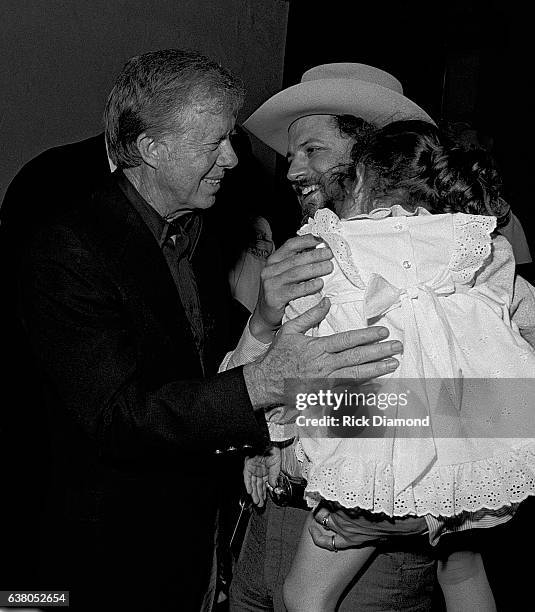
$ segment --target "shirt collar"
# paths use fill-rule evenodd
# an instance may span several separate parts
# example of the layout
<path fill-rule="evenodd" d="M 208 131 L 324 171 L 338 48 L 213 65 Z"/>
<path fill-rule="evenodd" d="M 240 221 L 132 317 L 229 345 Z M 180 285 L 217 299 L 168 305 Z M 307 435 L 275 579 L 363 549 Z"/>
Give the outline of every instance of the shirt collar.
<path fill-rule="evenodd" d="M 158 243 L 159 247 L 162 248 L 167 239 L 181 231 L 188 234 L 190 241 L 189 255 L 190 259 L 196 246 L 202 225 L 201 215 L 193 211 L 189 211 L 171 221 L 164 219 L 141 195 L 125 175 L 121 169 L 117 169 L 114 173 L 120 188 L 133 206 L 140 215 Z"/>

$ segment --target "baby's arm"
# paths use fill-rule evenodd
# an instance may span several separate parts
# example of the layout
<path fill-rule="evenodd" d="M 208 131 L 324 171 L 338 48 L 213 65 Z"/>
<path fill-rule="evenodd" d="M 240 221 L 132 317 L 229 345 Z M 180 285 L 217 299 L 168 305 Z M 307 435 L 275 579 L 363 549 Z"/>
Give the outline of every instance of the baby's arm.
<path fill-rule="evenodd" d="M 535 288 L 522 277 L 515 275 L 515 262 L 511 245 L 502 235 L 493 239 L 491 256 L 475 277 L 475 286 L 486 284 L 497 293 L 507 297 L 510 304 L 509 308 L 511 319 L 517 326 L 523 338 L 535 348 Z"/>
<path fill-rule="evenodd" d="M 517 276 L 514 283 L 513 296 L 511 307 L 511 317 L 513 322 L 517 325 L 522 336 L 534 349 L 535 347 L 535 288 L 523 278 L 521 276 Z"/>

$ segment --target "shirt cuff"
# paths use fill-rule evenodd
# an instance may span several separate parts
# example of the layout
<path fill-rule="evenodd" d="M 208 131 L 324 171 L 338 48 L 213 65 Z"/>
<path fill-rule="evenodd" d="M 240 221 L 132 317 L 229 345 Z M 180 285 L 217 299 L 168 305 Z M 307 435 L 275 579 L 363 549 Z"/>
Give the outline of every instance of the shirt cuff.
<path fill-rule="evenodd" d="M 441 521 L 434 517 L 430 515 L 425 515 L 425 519 L 428 527 L 428 533 L 429 541 L 431 546 L 436 546 L 440 538 L 444 531 L 445 527 L 444 521 Z"/>
<path fill-rule="evenodd" d="M 254 361 L 266 353 L 271 344 L 266 344 L 256 339 L 250 331 L 249 326 L 250 316 L 240 339 L 234 351 L 227 353 L 219 369 L 219 373 Z"/>
<path fill-rule="evenodd" d="M 510 506 L 505 506 L 496 510 L 483 509 L 478 511 L 470 512 L 466 511 L 458 515 L 450 517 L 434 517 L 430 515 L 425 516 L 429 531 L 429 541 L 432 546 L 436 546 L 443 535 L 450 534 L 480 528 L 491 528 L 504 523 L 511 519 L 515 513 L 518 507 L 519 503 L 514 503 Z"/>

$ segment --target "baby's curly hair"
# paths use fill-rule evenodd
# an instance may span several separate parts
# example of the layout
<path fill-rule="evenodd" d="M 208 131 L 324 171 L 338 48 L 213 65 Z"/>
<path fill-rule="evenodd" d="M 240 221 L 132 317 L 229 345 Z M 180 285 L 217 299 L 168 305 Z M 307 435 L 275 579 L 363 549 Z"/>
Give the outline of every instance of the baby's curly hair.
<path fill-rule="evenodd" d="M 352 170 L 346 177 L 359 176 L 361 181 L 363 202 L 368 211 L 379 207 L 390 207 L 397 203 L 410 211 L 421 205 L 433 214 L 461 212 L 471 214 L 496 216 L 499 227 L 507 223 L 510 214 L 509 207 L 501 196 L 501 180 L 492 156 L 483 149 L 465 148 L 455 143 L 432 124 L 418 120 L 406 120 L 393 122 L 381 128 L 365 131 L 356 141 L 352 151 Z"/>

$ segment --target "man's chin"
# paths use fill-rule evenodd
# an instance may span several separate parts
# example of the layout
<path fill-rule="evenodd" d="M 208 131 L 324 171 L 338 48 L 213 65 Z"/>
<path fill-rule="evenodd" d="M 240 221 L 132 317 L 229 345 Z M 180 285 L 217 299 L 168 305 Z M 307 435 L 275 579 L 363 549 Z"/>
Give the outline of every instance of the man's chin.
<path fill-rule="evenodd" d="M 308 198 L 300 202 L 301 208 L 303 215 L 303 222 L 307 221 L 309 217 L 314 217 L 315 213 L 320 209 L 325 207 L 325 203 L 323 198 Z"/>

